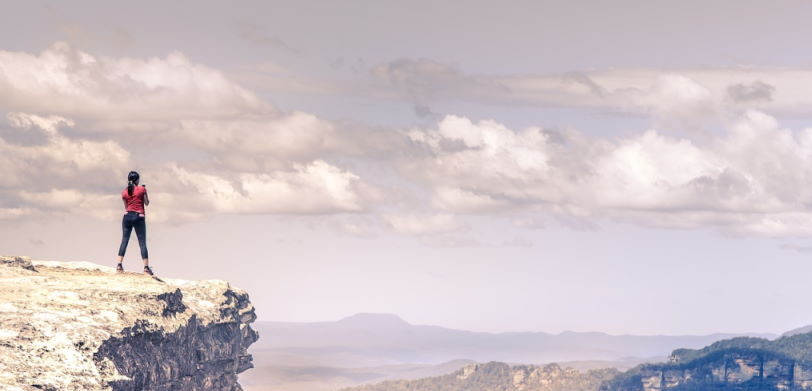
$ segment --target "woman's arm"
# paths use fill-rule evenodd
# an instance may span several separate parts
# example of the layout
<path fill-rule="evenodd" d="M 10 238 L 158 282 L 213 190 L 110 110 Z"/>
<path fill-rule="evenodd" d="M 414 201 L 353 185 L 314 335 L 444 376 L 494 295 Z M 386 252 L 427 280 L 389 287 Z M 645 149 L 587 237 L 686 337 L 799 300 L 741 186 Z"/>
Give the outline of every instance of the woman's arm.
<path fill-rule="evenodd" d="M 149 201 L 148 192 L 147 194 L 146 189 L 144 185 L 145 190 L 144 197 L 144 205 L 147 206 L 148 206 L 150 202 Z"/>

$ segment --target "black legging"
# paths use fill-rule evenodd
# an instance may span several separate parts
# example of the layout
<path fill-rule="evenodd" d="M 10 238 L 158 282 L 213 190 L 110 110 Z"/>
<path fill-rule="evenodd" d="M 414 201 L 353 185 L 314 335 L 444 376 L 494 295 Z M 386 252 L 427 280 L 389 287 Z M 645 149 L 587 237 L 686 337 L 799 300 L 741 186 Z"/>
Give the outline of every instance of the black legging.
<path fill-rule="evenodd" d="M 125 254 L 131 233 L 134 227 L 138 240 L 142 259 L 148 259 L 148 253 L 146 243 L 146 230 L 145 217 L 139 216 L 139 213 L 135 212 L 128 212 L 123 216 L 122 227 L 123 235 L 119 250 L 118 255 L 123 257 Z"/>

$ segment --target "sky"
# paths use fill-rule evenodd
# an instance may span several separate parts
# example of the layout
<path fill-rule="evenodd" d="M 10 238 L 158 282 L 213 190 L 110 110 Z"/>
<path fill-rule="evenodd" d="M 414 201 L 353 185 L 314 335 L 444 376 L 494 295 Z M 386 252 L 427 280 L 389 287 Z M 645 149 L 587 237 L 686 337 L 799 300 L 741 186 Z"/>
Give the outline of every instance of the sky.
<path fill-rule="evenodd" d="M 803 309 L 812 294 L 812 165 L 812 51 L 808 42 L 810 1 L 696 1 L 662 2 L 621 0 L 616 2 L 478 1 L 283 1 L 114 3 L 99 1 L 3 3 L 0 15 L 0 253 L 53 260 L 114 264 L 120 238 L 121 194 L 129 170 L 138 170 L 151 195 L 146 217 L 151 264 L 158 275 L 186 279 L 221 279 L 249 291 L 261 321 L 330 321 L 361 312 L 394 313 L 409 322 L 478 331 L 599 331 L 617 334 L 702 334 L 716 332 L 781 332 L 812 322 Z M 131 241 L 124 268 L 140 271 L 136 240 Z"/>

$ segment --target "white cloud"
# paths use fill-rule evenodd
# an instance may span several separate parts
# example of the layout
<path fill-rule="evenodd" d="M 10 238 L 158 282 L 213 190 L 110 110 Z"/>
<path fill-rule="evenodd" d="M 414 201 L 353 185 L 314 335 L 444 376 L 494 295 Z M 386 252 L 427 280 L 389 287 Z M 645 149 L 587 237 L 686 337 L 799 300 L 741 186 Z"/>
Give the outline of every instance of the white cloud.
<path fill-rule="evenodd" d="M 115 203 L 117 197 L 98 193 L 98 189 L 106 187 L 128 169 L 130 154 L 114 141 L 94 141 L 68 138 L 60 132 L 60 127 L 74 127 L 73 121 L 57 116 L 44 117 L 22 113 L 9 113 L 7 117 L 12 127 L 21 131 L 43 131 L 45 138 L 43 143 L 30 145 L 17 145 L 0 138 L 0 175 L 4 179 L 0 186 L 3 196 L 0 200 L 0 212 L 7 218 L 16 218 L 44 213 L 76 213 L 98 217 L 108 217 L 121 206 Z M 9 208 L 2 204 L 13 204 Z"/>
<path fill-rule="evenodd" d="M 538 181 L 551 174 L 550 160 L 552 153 L 547 136 L 538 128 L 530 128 L 515 132 L 493 121 L 484 121 L 474 124 L 469 119 L 455 116 L 446 116 L 438 125 L 438 129 L 431 131 L 412 130 L 409 135 L 416 142 L 425 144 L 431 148 L 432 154 L 426 158 L 403 161 L 402 167 L 408 176 L 425 179 L 443 188 L 456 188 L 458 194 L 475 193 L 480 201 L 489 199 L 509 198 L 515 201 L 528 197 L 533 198 L 538 197 L 526 193 L 541 190 L 541 187 L 523 186 L 529 182 Z M 444 202 L 441 188 L 438 202 Z"/>
<path fill-rule="evenodd" d="M 91 185 L 97 185 L 117 176 L 115 175 L 126 169 L 131 155 L 114 141 L 98 141 L 69 139 L 57 131 L 59 126 L 73 126 L 73 121 L 55 116 L 44 117 L 20 113 L 10 113 L 8 117 L 12 126 L 21 129 L 39 128 L 46 132 L 46 143 L 31 145 L 17 145 L 0 138 L 0 173 L 4 179 L 0 187 L 12 187 L 28 189 L 46 186 L 59 186 L 73 181 Z"/>
<path fill-rule="evenodd" d="M 142 177 L 150 181 L 150 194 L 151 204 L 148 211 L 151 221 L 178 223 L 201 220 L 220 214 L 318 214 L 355 213 L 365 211 L 378 196 L 375 188 L 361 181 L 357 175 L 319 160 L 305 165 L 296 165 L 290 170 L 257 174 L 245 173 L 234 176 L 196 172 L 174 164 L 167 164 L 157 172 L 142 172 Z M 0 209 L 7 217 L 46 214 L 77 214 L 108 220 L 120 215 L 122 208 L 119 190 L 101 192 L 95 189 L 46 186 L 48 190 L 27 190 L 23 187 L 15 187 L 6 198 L 15 200 L 20 206 L 11 208 L 0 205 Z M 108 189 L 117 181 L 109 181 L 104 189 Z"/>
<path fill-rule="evenodd" d="M 639 94 L 629 94 L 629 101 L 632 110 L 637 107 L 648 108 L 654 115 L 671 120 L 675 119 L 680 120 L 687 118 L 700 117 L 716 113 L 711 92 L 707 88 L 688 77 L 678 74 L 665 74 L 657 77 L 651 87 Z"/>
<path fill-rule="evenodd" d="M 9 111 L 17 111 L 42 115 L 55 115 L 78 119 L 129 121 L 158 121 L 231 117 L 240 114 L 272 111 L 271 106 L 259 99 L 251 92 L 229 80 L 222 72 L 190 61 L 181 53 L 173 53 L 164 58 L 135 59 L 97 57 L 74 48 L 65 43 L 57 43 L 38 55 L 19 52 L 0 51 L 0 106 Z"/>
<path fill-rule="evenodd" d="M 263 213 L 324 214 L 365 211 L 378 196 L 378 190 L 350 171 L 326 162 L 325 158 L 371 153 L 364 146 L 381 138 L 366 130 L 339 129 L 332 123 L 305 112 L 279 113 L 271 105 L 227 78 L 221 71 L 192 62 L 179 52 L 163 58 L 111 58 L 94 56 L 59 42 L 38 55 L 0 50 L 0 109 L 8 110 L 8 123 L 15 129 L 44 132 L 44 144 L 14 143 L 0 137 L 0 172 L 5 177 L 0 189 L 6 191 L 0 207 L 18 216 L 22 210 L 50 213 L 91 209 L 118 211 L 121 205 L 116 191 L 110 196 L 110 185 L 121 183 L 121 178 L 136 165 L 152 186 L 156 219 L 177 222 L 199 219 L 213 213 Z M 114 140 L 99 141 L 61 134 L 64 127 L 78 127 L 77 135 L 96 130 L 143 148 L 147 144 L 154 145 L 147 156 L 133 156 Z M 145 139 L 131 136 L 133 132 L 151 132 L 156 136 Z M 175 150 L 183 150 L 178 164 L 165 160 L 170 156 L 176 158 Z"/>
<path fill-rule="evenodd" d="M 22 113 L 8 113 L 7 117 L 12 127 L 24 129 L 29 129 L 33 127 L 37 127 L 43 130 L 50 136 L 57 136 L 59 126 L 73 127 L 76 123 L 63 117 L 55 116 L 42 117 L 40 116 Z"/>
<path fill-rule="evenodd" d="M 182 121 L 178 134 L 180 140 L 191 144 L 214 155 L 219 161 L 236 170 L 249 171 L 273 170 L 288 165 L 292 162 L 311 161 L 332 152 L 345 149 L 345 142 L 333 124 L 308 113 L 295 112 L 288 115 L 216 121 L 212 120 L 198 121 Z"/>
<path fill-rule="evenodd" d="M 550 212 L 582 217 L 605 216 L 654 225 L 676 227 L 715 226 L 731 232 L 746 232 L 767 235 L 812 235 L 812 129 L 794 132 L 780 127 L 775 118 L 751 110 L 730 126 L 727 133 L 704 144 L 665 136 L 653 130 L 614 142 L 572 134 L 554 138 L 540 128 L 530 128 L 514 131 L 492 121 L 472 122 L 465 118 L 448 116 L 433 130 L 410 130 L 410 139 L 429 148 L 429 153 L 400 163 L 404 174 L 434 189 L 434 206 L 460 212 L 493 212 L 495 207 L 507 202 L 513 208 L 545 208 Z"/>
<path fill-rule="evenodd" d="M 464 117 L 446 116 L 433 129 L 413 129 L 403 133 L 331 122 L 305 112 L 282 113 L 231 81 L 219 71 L 189 61 L 178 53 L 162 59 L 99 58 L 59 43 L 37 56 L 0 51 L 0 108 L 19 108 L 6 117 L 15 132 L 40 132 L 44 141 L 16 143 L 0 137 L 0 209 L 8 217 L 75 210 L 105 219 L 119 212 L 120 201 L 111 187 L 140 161 L 155 204 L 150 208 L 154 219 L 178 222 L 205 218 L 208 214 L 363 214 L 379 224 L 358 224 L 353 218 L 336 223 L 342 231 L 363 237 L 382 222 L 396 233 L 421 236 L 448 236 L 455 244 L 461 240 L 452 236 L 466 227 L 461 216 L 466 214 L 503 214 L 507 219 L 540 211 L 580 224 L 600 216 L 666 227 L 720 227 L 726 231 L 788 236 L 812 235 L 812 130 L 784 130 L 775 118 L 747 107 L 799 110 L 812 102 L 791 83 L 812 71 L 750 70 L 618 70 L 553 76 L 491 77 L 465 75 L 453 68 L 429 61 L 405 62 L 375 69 L 380 80 L 389 80 L 408 90 L 418 100 L 442 97 L 449 89 L 478 98 L 612 108 L 675 120 L 710 116 L 729 109 L 739 119 L 728 124 L 724 134 L 706 135 L 700 141 L 673 137 L 653 129 L 618 141 L 588 136 L 575 131 L 549 131 L 538 127 L 511 129 L 495 121 L 473 121 Z M 129 144 L 101 138 L 81 138 L 89 130 L 172 130 L 162 140 L 174 144 L 157 147 L 173 152 L 182 146 L 185 156 L 150 151 L 150 156 L 132 156 L 122 145 Z"/>
<path fill-rule="evenodd" d="M 151 208 L 155 217 L 161 220 L 181 220 L 202 218 L 210 214 L 238 214 L 261 213 L 294 214 L 324 214 L 364 211 L 376 196 L 376 190 L 361 180 L 357 175 L 318 160 L 307 164 L 297 164 L 290 170 L 281 170 L 261 174 L 247 173 L 238 174 L 232 177 L 194 171 L 172 164 L 163 173 L 157 173 L 154 179 L 156 191 L 152 197 L 155 201 Z"/>

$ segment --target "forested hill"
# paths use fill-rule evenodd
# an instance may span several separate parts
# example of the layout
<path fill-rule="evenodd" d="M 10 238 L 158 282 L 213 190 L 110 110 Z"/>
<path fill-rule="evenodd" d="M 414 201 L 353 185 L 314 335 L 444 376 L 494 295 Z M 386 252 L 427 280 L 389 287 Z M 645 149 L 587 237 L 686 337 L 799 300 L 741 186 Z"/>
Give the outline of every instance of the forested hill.
<path fill-rule="evenodd" d="M 803 333 L 782 337 L 775 340 L 769 340 L 761 338 L 743 337 L 733 338 L 719 341 L 701 349 L 678 349 L 673 352 L 673 358 L 679 362 L 687 362 L 726 349 L 755 349 L 768 351 L 782 354 L 797 360 L 808 361 L 812 361 L 812 333 Z"/>
<path fill-rule="evenodd" d="M 605 369 L 582 372 L 569 368 L 562 368 L 555 364 L 543 366 L 523 365 L 511 366 L 496 361 L 483 364 L 473 364 L 447 375 L 408 381 L 404 380 L 387 381 L 373 385 L 367 385 L 341 390 L 345 391 L 495 391 L 595 391 L 606 381 L 620 374 L 617 369 Z"/>
<path fill-rule="evenodd" d="M 668 363 L 656 364 L 644 364 L 618 376 L 601 387 L 602 391 L 641 391 L 664 390 L 684 391 L 703 390 L 812 390 L 812 333 L 786 336 L 775 340 L 743 337 L 719 341 L 701 349 L 679 349 L 674 351 Z"/>

